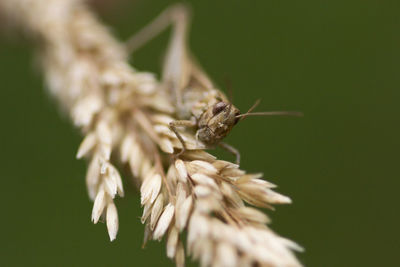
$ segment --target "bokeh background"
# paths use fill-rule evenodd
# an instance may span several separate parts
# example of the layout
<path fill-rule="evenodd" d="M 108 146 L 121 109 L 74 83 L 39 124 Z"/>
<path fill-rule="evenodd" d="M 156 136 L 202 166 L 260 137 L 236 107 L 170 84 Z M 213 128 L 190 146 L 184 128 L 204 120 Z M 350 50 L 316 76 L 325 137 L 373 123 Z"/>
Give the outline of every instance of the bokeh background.
<path fill-rule="evenodd" d="M 306 266 L 396 266 L 399 262 L 398 253 L 400 246 L 399 221 L 400 81 L 400 7 L 397 1 L 356 0 L 316 1 L 282 1 L 190 0 L 194 15 L 190 40 L 193 52 L 216 83 L 222 87 L 227 76 L 231 82 L 235 105 L 245 111 L 258 97 L 263 100 L 258 110 L 301 110 L 306 115 L 302 118 L 249 118 L 235 128 L 228 141 L 240 149 L 243 158 L 242 165 L 245 170 L 263 172 L 268 180 L 279 185 L 278 191 L 292 197 L 294 204 L 280 207 L 274 212 L 267 211 L 273 220 L 271 227 L 282 235 L 297 241 L 307 250 L 298 256 Z M 121 221 L 117 241 L 109 243 L 105 224 L 92 225 L 90 218 L 92 204 L 88 199 L 84 181 L 86 163 L 74 159 L 81 137 L 45 90 L 41 75 L 33 63 L 33 45 L 10 34 L 0 36 L 0 160 L 1 164 L 0 195 L 1 208 L 0 223 L 1 234 L 0 266 L 174 266 L 165 256 L 165 243 L 151 242 L 142 250 L 143 227 L 139 220 L 141 210 L 137 191 L 126 184 L 126 198 L 116 200 Z M 123 40 L 138 30 L 174 1 L 135 0 L 95 2 L 102 20 L 110 26 L 117 37 Z M 159 72 L 168 36 L 166 32 L 138 52 L 132 61 L 135 68 Z M 224 158 L 231 156 L 218 151 Z"/>

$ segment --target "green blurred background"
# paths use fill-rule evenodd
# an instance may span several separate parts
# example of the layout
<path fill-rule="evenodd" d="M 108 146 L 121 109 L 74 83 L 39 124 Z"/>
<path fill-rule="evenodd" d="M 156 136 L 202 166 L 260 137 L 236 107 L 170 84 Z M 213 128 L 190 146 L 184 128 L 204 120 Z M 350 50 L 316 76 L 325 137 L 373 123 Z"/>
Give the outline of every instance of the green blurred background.
<path fill-rule="evenodd" d="M 274 219 L 271 227 L 282 235 L 297 241 L 307 249 L 299 257 L 306 266 L 395 266 L 399 264 L 399 191 L 400 183 L 399 166 L 400 34 L 399 1 L 358 0 L 348 1 L 282 1 L 190 0 L 194 15 L 190 40 L 193 52 L 213 79 L 222 87 L 226 76 L 232 82 L 235 105 L 245 111 L 258 97 L 263 100 L 258 110 L 299 110 L 305 113 L 304 118 L 249 118 L 236 127 L 228 141 L 240 149 L 243 158 L 242 167 L 250 171 L 263 171 L 268 180 L 279 185 L 278 191 L 290 196 L 295 203 L 288 206 L 279 206 L 275 212 L 267 212 Z M 138 193 L 127 185 L 126 198 L 116 200 L 120 219 L 120 230 L 116 241 L 110 244 L 104 224 L 92 225 L 90 218 L 92 203 L 88 200 L 84 179 L 87 164 L 74 158 L 81 137 L 45 90 L 41 74 L 34 67 L 32 45 L 13 38 L 0 37 L 0 118 L 1 122 L 0 141 L 1 178 L 0 183 L 1 219 L 0 266 L 174 266 L 165 256 L 165 243 L 151 242 L 142 250 L 143 226 L 138 219 L 141 214 Z M 102 19 L 111 27 L 118 38 L 125 39 L 144 25 L 174 1 L 101 1 L 96 7 Z M 165 33 L 138 52 L 133 61 L 135 68 L 159 72 L 169 33 Z"/>

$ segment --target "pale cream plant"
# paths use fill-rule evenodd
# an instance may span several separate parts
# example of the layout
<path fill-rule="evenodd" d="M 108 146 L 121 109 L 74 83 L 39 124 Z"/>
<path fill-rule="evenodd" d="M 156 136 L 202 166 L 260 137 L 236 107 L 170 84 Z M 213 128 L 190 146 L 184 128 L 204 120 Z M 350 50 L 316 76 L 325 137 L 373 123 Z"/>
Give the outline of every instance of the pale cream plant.
<path fill-rule="evenodd" d="M 256 263 L 262 266 L 301 266 L 291 250 L 302 250 L 293 242 L 277 235 L 266 226 L 270 219 L 261 211 L 245 205 L 245 202 L 258 207 L 271 208 L 272 204 L 291 203 L 289 198 L 273 191 L 274 185 L 262 179 L 260 174 L 247 174 L 235 164 L 217 159 L 206 151 L 191 132 L 182 130 L 182 135 L 188 150 L 176 159 L 174 149 L 181 149 L 182 145 L 168 126 L 175 118 L 176 107 L 164 90 L 160 90 L 160 83 L 152 73 L 135 71 L 128 63 L 125 46 L 115 40 L 104 25 L 100 23 L 86 5 L 79 0 L 1 0 L 0 7 L 9 19 L 18 24 L 37 41 L 43 69 L 49 90 L 82 131 L 84 138 L 78 150 L 77 158 L 87 158 L 89 164 L 86 180 L 89 196 L 94 202 L 91 219 L 96 224 L 102 216 L 106 223 L 110 240 L 115 240 L 118 230 L 118 215 L 114 200 L 117 196 L 122 197 L 124 193 L 120 173 L 114 165 L 116 161 L 128 166 L 136 184 L 140 187 L 143 214 L 141 220 L 145 225 L 145 242 L 150 239 L 160 240 L 166 235 L 167 256 L 175 261 L 177 266 L 184 266 L 185 252 L 181 233 L 187 230 L 186 253 L 199 260 L 202 266 L 252 266 Z"/>

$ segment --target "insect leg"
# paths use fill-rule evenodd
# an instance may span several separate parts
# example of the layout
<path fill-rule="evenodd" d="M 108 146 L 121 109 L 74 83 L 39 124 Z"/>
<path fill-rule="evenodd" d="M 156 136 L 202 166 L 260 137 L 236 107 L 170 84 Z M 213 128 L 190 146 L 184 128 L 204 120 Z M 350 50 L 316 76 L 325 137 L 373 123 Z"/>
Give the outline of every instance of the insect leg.
<path fill-rule="evenodd" d="M 180 120 L 176 121 L 173 121 L 169 123 L 169 127 L 175 134 L 182 145 L 182 150 L 175 156 L 179 156 L 182 154 L 186 151 L 186 148 L 185 143 L 182 137 L 177 130 L 177 126 L 194 127 L 196 126 L 196 123 L 190 120 Z"/>
<path fill-rule="evenodd" d="M 177 4 L 168 8 L 164 11 L 148 25 L 126 42 L 126 47 L 129 53 L 135 51 L 171 25 L 173 26 L 172 33 L 164 62 L 162 73 L 162 83 L 169 88 L 174 95 L 177 107 L 179 117 L 183 118 L 187 117 L 183 105 L 182 95 L 190 80 L 190 65 L 188 56 L 187 41 L 187 34 L 190 17 L 189 9 L 184 4 Z"/>
<path fill-rule="evenodd" d="M 221 141 L 218 145 L 222 148 L 229 152 L 230 153 L 236 156 L 236 164 L 239 165 L 240 165 L 240 153 L 237 149 L 230 145 L 226 143 L 222 142 Z"/>
<path fill-rule="evenodd" d="M 152 21 L 138 32 L 131 37 L 125 42 L 125 46 L 128 52 L 132 53 L 139 49 L 148 42 L 165 30 L 172 24 L 175 28 L 177 24 L 184 24 L 185 28 L 188 23 L 189 18 L 190 14 L 188 7 L 183 4 L 174 4 L 166 9 L 158 16 Z"/>

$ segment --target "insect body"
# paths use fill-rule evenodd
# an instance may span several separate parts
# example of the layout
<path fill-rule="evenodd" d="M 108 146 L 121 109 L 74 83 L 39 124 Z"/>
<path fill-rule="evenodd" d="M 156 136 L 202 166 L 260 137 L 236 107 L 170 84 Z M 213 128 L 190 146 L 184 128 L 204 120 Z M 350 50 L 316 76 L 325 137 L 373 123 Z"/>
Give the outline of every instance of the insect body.
<path fill-rule="evenodd" d="M 177 154 L 179 155 L 185 152 L 186 148 L 184 140 L 178 130 L 178 126 L 191 127 L 196 130 L 196 138 L 209 148 L 219 146 L 236 155 L 236 161 L 239 165 L 240 155 L 236 149 L 222 141 L 229 133 L 238 121 L 250 115 L 300 115 L 300 113 L 292 112 L 272 112 L 250 113 L 256 104 L 245 114 L 240 114 L 239 109 L 234 106 L 221 91 L 216 88 L 208 77 L 197 64 L 193 57 L 189 52 L 186 41 L 189 22 L 189 14 L 188 10 L 185 6 L 178 4 L 167 9 L 152 22 L 127 42 L 127 49 L 132 52 L 154 37 L 169 25 L 173 25 L 172 35 L 166 55 L 162 73 L 162 82 L 163 86 L 172 97 L 172 101 L 176 102 L 176 115 L 179 120 L 173 121 L 169 124 L 170 129 L 174 132 L 182 145 L 182 150 Z"/>
<path fill-rule="evenodd" d="M 239 120 L 240 111 L 231 103 L 226 98 L 221 92 L 215 89 L 207 91 L 200 87 L 198 90 L 191 88 L 192 89 L 183 92 L 183 106 L 177 110 L 177 116 L 180 120 L 174 121 L 170 123 L 170 128 L 176 135 L 181 142 L 183 149 L 180 153 L 185 152 L 185 144 L 177 129 L 178 126 L 193 127 L 196 131 L 196 139 L 208 147 L 222 146 L 221 147 L 236 155 L 237 163 L 239 163 L 240 156 L 237 150 L 222 141 L 229 133 L 233 127 Z"/>

